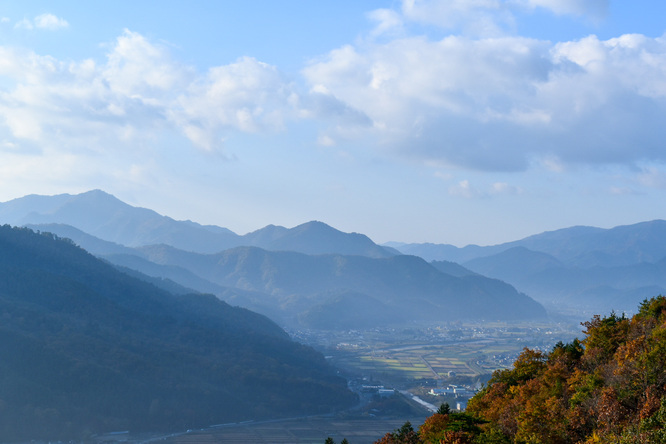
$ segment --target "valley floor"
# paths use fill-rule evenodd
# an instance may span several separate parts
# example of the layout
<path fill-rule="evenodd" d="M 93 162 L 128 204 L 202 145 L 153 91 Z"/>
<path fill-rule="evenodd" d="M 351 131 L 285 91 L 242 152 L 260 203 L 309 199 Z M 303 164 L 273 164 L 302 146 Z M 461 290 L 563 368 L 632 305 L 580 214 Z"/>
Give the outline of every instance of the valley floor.
<path fill-rule="evenodd" d="M 340 419 L 324 417 L 297 419 L 256 423 L 240 424 L 201 431 L 197 431 L 169 438 L 160 442 L 171 444 L 211 444 L 215 443 L 236 444 L 323 444 L 326 438 L 331 437 L 338 444 L 344 437 L 352 444 L 372 444 L 385 434 L 398 428 L 404 424 L 407 419 Z M 415 428 L 425 420 L 427 415 L 420 417 L 408 419 Z"/>

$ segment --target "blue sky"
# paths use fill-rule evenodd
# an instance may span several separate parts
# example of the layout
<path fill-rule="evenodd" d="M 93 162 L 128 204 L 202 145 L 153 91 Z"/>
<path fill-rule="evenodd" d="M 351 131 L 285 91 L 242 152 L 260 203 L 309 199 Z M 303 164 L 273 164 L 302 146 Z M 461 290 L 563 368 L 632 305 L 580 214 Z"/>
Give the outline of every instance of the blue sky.
<path fill-rule="evenodd" d="M 242 234 L 272 223 L 289 227 L 319 219 L 341 230 L 365 233 L 377 242 L 395 241 L 485 245 L 513 240 L 539 232 L 576 225 L 613 226 L 666 217 L 666 3 L 661 1 L 554 0 L 250 1 L 140 1 L 139 2 L 0 1 L 0 202 L 30 194 L 78 193 L 98 187 L 131 204 L 146 207 L 171 217 L 224 226 Z"/>

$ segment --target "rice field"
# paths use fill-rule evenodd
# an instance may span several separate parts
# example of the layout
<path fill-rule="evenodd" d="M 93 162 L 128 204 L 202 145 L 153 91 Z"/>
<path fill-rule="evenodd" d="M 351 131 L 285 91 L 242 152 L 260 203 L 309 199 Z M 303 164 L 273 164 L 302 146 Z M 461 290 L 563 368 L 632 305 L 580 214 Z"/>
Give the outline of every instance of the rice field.
<path fill-rule="evenodd" d="M 484 341 L 466 342 L 437 345 L 415 345 L 396 347 L 375 348 L 371 347 L 349 351 L 344 351 L 334 354 L 333 363 L 337 366 L 352 373 L 367 375 L 380 375 L 391 378 L 416 380 L 446 377 L 452 372 L 459 376 L 473 377 L 490 373 L 499 368 L 506 368 L 507 364 L 496 357 L 500 356 L 517 355 L 523 349 L 515 344 L 510 343 L 500 344 L 496 341 L 488 342 Z"/>

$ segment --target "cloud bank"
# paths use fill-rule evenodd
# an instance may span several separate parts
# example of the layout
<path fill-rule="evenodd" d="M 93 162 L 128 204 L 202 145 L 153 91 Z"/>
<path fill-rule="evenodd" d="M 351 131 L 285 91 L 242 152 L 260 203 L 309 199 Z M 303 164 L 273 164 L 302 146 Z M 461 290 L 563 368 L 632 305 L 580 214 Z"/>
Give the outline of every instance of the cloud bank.
<path fill-rule="evenodd" d="M 636 165 L 642 162 L 665 162 L 666 116 L 666 37 L 652 38 L 634 33 L 603 41 L 592 35 L 579 40 L 556 43 L 517 36 L 501 31 L 518 9 L 543 8 L 557 14 L 601 16 L 607 13 L 608 1 L 494 0 L 404 0 L 400 11 L 379 10 L 369 14 L 378 26 L 360 42 L 336 48 L 307 64 L 299 77 L 288 77 L 277 68 L 248 56 L 201 72 L 174 59 L 167 48 L 127 29 L 117 38 L 102 61 L 68 61 L 0 45 L 0 152 L 29 155 L 50 149 L 72 154 L 157 145 L 160 140 L 177 136 L 202 151 L 226 154 L 225 140 L 232 133 L 267 133 L 288 131 L 293 123 L 313 122 L 320 130 L 310 143 L 331 146 L 361 142 L 380 155 L 396 156 L 445 167 L 482 171 L 522 171 L 535 167 L 561 171 L 571 165 Z M 464 22 L 492 33 L 448 35 L 438 40 L 422 35 L 405 35 L 405 22 L 430 22 L 446 28 Z M 52 29 L 67 27 L 67 21 L 46 13 L 30 21 L 31 26 Z"/>
<path fill-rule="evenodd" d="M 666 131 L 662 123 L 666 118 L 666 39 L 631 34 L 604 41 L 592 36 L 577 41 L 553 43 L 518 37 L 471 38 L 450 36 L 436 42 L 423 37 L 407 37 L 361 47 L 346 46 L 332 51 L 306 68 L 303 74 L 310 83 L 372 118 L 374 133 L 383 145 L 404 155 L 477 170 L 518 171 L 537 163 L 556 160 L 566 163 L 605 164 L 658 160 L 666 160 L 663 142 Z"/>
<path fill-rule="evenodd" d="M 140 34 L 126 30 L 116 41 L 102 64 L 96 63 L 91 59 L 78 62 L 60 61 L 51 57 L 0 46 L 0 75 L 7 87 L 0 91 L 0 109 L 6 141 L 20 141 L 23 146 L 35 145 L 42 148 L 54 146 L 88 150 L 155 139 L 164 133 L 175 132 L 184 136 L 195 146 L 205 150 L 223 150 L 224 131 L 243 131 L 278 130 L 283 128 L 285 117 L 293 113 L 291 85 L 283 79 L 276 68 L 247 57 L 225 66 L 214 67 L 205 73 L 200 73 L 172 59 L 167 49 L 149 41 Z"/>

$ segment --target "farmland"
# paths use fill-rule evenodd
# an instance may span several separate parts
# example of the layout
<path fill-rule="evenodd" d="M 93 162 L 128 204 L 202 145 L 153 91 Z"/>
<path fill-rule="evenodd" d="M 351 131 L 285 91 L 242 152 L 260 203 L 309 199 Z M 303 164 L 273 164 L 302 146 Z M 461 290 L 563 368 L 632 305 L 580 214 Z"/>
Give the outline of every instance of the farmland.
<path fill-rule="evenodd" d="M 511 358 L 519 353 L 523 346 L 509 343 L 500 344 L 486 341 L 467 341 L 437 345 L 414 345 L 398 347 L 363 349 L 359 350 L 341 348 L 330 356 L 334 365 L 356 376 L 384 379 L 395 383 L 400 382 L 408 384 L 429 380 L 447 378 L 453 376 L 473 378 L 488 374 L 499 368 L 505 368 L 510 365 Z"/>
<path fill-rule="evenodd" d="M 509 368 L 517 356 L 525 347 L 548 350 L 558 341 L 568 342 L 577 336 L 578 325 L 505 325 L 501 324 L 467 325 L 460 324 L 449 328 L 433 327 L 396 330 L 349 331 L 345 334 L 327 338 L 328 343 L 319 345 L 332 363 L 351 378 L 380 381 L 398 388 L 408 389 L 425 385 L 434 385 L 438 381 L 463 381 L 470 383 L 486 378 L 497 369 Z M 319 337 L 320 343 L 325 337 Z"/>

